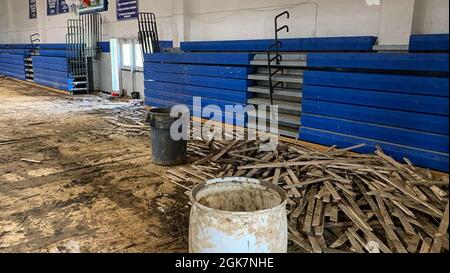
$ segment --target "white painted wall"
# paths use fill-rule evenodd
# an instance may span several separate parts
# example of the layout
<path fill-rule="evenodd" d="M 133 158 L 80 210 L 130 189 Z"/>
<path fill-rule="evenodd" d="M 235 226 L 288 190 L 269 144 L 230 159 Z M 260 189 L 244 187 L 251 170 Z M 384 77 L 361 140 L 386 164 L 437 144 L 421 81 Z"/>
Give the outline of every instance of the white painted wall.
<path fill-rule="evenodd" d="M 151 11 L 157 13 L 161 40 L 174 40 L 177 45 L 179 41 L 208 40 L 256 39 L 273 37 L 273 26 L 272 19 L 279 11 L 290 10 L 292 17 L 288 22 L 291 27 L 291 32 L 283 37 L 322 37 L 371 35 L 380 37 L 382 44 L 396 44 L 403 43 L 411 32 L 419 34 L 424 33 L 448 33 L 449 27 L 448 0 L 381 0 L 381 6 L 368 6 L 364 0 L 201 0 L 140 0 L 140 11 Z M 75 15 L 69 14 L 53 16 L 46 16 L 46 0 L 37 0 L 38 10 L 38 19 L 28 20 L 28 0 L 0 0 L 0 43 L 28 43 L 29 35 L 35 32 L 40 32 L 43 42 L 64 42 L 66 21 Z M 102 13 L 104 21 L 104 40 L 111 38 L 128 38 L 135 37 L 137 32 L 137 24 L 135 20 L 117 22 L 115 0 L 110 0 L 110 10 Z"/>
<path fill-rule="evenodd" d="M 165 40 L 173 40 L 176 46 L 181 41 L 253 39 L 273 38 L 273 17 L 280 12 L 288 9 L 292 14 L 288 22 L 292 31 L 282 37 L 322 37 L 370 35 L 379 37 L 379 45 L 407 45 L 410 34 L 449 33 L 449 0 L 380 0 L 381 5 L 369 6 L 365 0 L 140 0 L 140 10 L 157 13 L 160 39 Z M 46 0 L 37 0 L 38 19 L 28 20 L 28 0 L 0 0 L 0 43 L 28 43 L 30 34 L 40 32 L 42 43 L 61 43 L 65 41 L 67 19 L 74 18 L 73 14 L 46 16 Z M 116 17 L 116 0 L 110 0 L 110 8 L 108 12 L 103 12 L 103 40 L 107 41 L 111 38 L 136 38 L 138 29 L 136 20 L 117 22 Z M 104 54 L 100 61 L 100 71 L 97 78 L 98 84 L 102 90 L 110 91 L 111 87 L 109 60 L 109 54 Z M 141 75 L 136 76 L 136 91 L 143 92 Z M 123 85 L 126 90 L 131 88 L 129 75 L 123 75 Z"/>
<path fill-rule="evenodd" d="M 378 30 L 378 23 L 380 10 L 380 6 L 368 6 L 364 0 L 323 0 L 309 1 L 287 0 L 283 1 L 265 0 L 249 0 L 245 1 L 235 0 L 220 1 L 202 0 L 190 0 L 186 12 L 190 26 L 190 40 L 205 40 L 236 39 L 236 36 L 245 37 L 249 39 L 268 38 L 273 38 L 273 19 L 275 15 L 285 10 L 289 10 L 292 16 L 290 20 L 286 21 L 291 27 L 291 32 L 284 37 L 315 37 L 338 36 L 369 35 L 376 35 Z"/>
<path fill-rule="evenodd" d="M 77 18 L 73 13 L 51 16 L 47 16 L 46 5 L 46 0 L 37 0 L 37 6 L 38 18 L 30 20 L 28 14 L 28 0 L 0 0 L 0 14 L 6 13 L 10 16 L 9 20 L 5 17 L 0 19 L 0 43 L 28 43 L 30 34 L 39 32 L 43 43 L 60 43 L 65 42 L 66 26 L 67 20 L 71 18 Z M 104 25 L 104 40 L 108 41 L 110 37 L 121 38 L 137 37 L 137 24 L 136 20 L 118 22 L 116 18 L 116 0 L 110 0 L 110 6 L 109 11 L 102 13 Z M 140 5 L 141 11 L 152 11 L 159 15 L 160 35 L 162 40 L 170 40 L 172 35 L 172 4 L 171 0 L 164 1 L 154 0 L 141 0 Z M 8 29 L 7 24 L 3 24 L 4 21 L 9 21 L 10 27 Z"/>
<path fill-rule="evenodd" d="M 415 4 L 415 0 L 391 0 L 381 2 L 379 35 L 378 36 L 380 45 L 405 45 L 409 44 L 409 40 L 412 32 L 412 28 Z"/>
<path fill-rule="evenodd" d="M 434 34 L 449 33 L 449 0 L 415 0 L 415 7 L 413 29 L 413 34 Z"/>
<path fill-rule="evenodd" d="M 6 42 L 10 40 L 9 33 L 9 27 L 10 29 L 9 22 L 9 1 L 5 0 L 0 0 L 0 44 Z"/>

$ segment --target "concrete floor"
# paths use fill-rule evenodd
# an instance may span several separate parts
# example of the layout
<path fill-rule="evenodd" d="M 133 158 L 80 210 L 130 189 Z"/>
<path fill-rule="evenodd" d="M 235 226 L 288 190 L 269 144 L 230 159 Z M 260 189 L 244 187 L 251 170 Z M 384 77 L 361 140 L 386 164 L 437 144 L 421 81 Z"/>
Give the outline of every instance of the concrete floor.
<path fill-rule="evenodd" d="M 150 164 L 151 149 L 148 136 L 132 137 L 117 133 L 117 129 L 103 119 L 105 114 L 94 111 L 79 97 L 70 97 L 10 80 L 0 79 L 0 252 L 187 252 L 187 201 L 179 198 L 187 198 L 182 191 L 168 183 L 164 183 L 164 168 Z M 21 159 L 37 160 L 42 163 L 28 163 Z"/>

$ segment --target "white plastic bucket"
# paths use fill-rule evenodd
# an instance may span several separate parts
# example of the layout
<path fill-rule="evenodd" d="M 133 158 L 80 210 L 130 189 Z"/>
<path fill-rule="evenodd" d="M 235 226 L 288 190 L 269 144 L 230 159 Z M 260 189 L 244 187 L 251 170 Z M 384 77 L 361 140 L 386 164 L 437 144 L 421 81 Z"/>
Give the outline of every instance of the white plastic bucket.
<path fill-rule="evenodd" d="M 232 177 L 223 179 L 215 179 L 199 185 L 193 189 L 191 196 L 192 206 L 190 218 L 189 243 L 189 252 L 194 253 L 287 253 L 288 236 L 286 206 L 287 200 L 286 194 L 283 189 L 273 184 L 259 181 L 254 179 Z"/>

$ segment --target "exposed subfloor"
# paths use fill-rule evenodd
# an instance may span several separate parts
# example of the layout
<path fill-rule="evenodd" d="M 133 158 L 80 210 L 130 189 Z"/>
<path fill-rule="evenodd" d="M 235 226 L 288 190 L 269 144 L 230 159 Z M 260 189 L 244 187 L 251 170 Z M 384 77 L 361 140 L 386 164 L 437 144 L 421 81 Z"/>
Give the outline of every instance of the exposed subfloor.
<path fill-rule="evenodd" d="M 0 79 L 0 252 L 187 252 L 187 202 L 185 193 L 162 179 L 165 168 L 151 164 L 151 147 L 148 134 L 137 137 L 118 133 L 115 126 L 105 121 L 106 112 L 95 111 L 82 99 L 58 94 L 7 79 Z M 31 159 L 41 163 L 28 163 Z"/>

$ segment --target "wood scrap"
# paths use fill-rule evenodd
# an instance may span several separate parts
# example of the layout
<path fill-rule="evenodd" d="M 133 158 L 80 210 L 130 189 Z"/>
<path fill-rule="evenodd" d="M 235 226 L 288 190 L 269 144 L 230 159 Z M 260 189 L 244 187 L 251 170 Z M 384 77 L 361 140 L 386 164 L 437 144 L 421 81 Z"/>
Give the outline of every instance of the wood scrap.
<path fill-rule="evenodd" d="M 43 162 L 42 161 L 29 159 L 23 158 L 19 159 L 23 162 L 31 163 L 35 164 L 39 164 Z"/>
<path fill-rule="evenodd" d="M 349 151 L 365 146 L 363 144 L 344 149 L 331 148 L 324 151 L 309 147 L 300 143 L 288 143 L 281 141 L 277 150 L 272 152 L 261 151 L 261 141 L 223 141 L 198 139 L 188 143 L 188 153 L 194 165 L 183 167 L 175 171 L 168 171 L 168 178 L 178 184 L 184 189 L 191 188 L 207 179 L 215 177 L 236 176 L 245 176 L 280 185 L 288 192 L 289 198 L 288 206 L 289 234 L 290 242 L 303 252 L 362 253 L 370 253 L 378 251 L 385 253 L 411 253 L 448 251 L 449 234 L 448 233 L 449 219 L 448 196 L 448 177 L 436 179 L 432 174 L 414 166 L 412 161 L 406 160 L 404 165 L 396 161 L 379 149 L 373 155 L 357 155 Z"/>

